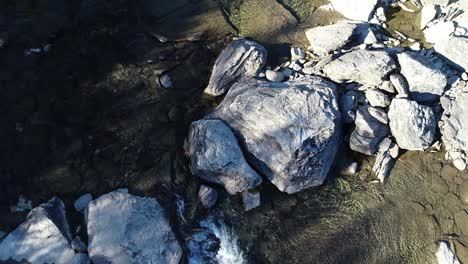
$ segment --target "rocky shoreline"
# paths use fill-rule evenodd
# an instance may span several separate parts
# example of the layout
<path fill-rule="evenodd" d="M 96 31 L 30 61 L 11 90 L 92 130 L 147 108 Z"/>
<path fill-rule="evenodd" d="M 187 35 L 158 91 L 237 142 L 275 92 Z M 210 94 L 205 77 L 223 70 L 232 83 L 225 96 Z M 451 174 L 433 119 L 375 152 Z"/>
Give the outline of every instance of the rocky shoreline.
<path fill-rule="evenodd" d="M 7 215 L 23 214 L 25 221 L 9 233 L 0 232 L 0 260 L 39 263 L 309 263 L 339 263 L 347 258 L 352 263 L 463 263 L 468 261 L 467 167 L 468 163 L 468 65 L 464 62 L 468 51 L 468 6 L 462 1 L 439 3 L 432 1 L 348 1 L 332 0 L 314 7 L 318 13 L 334 13 L 332 24 L 307 26 L 297 30 L 298 20 L 307 20 L 307 14 L 291 13 L 285 7 L 296 1 L 274 1 L 269 11 L 280 17 L 273 26 L 282 31 L 276 40 L 300 38 L 307 41 L 307 47 L 293 42 L 286 57 L 280 57 L 258 41 L 272 41 L 274 31 L 247 28 L 243 16 L 249 3 L 223 2 L 224 10 L 207 3 L 206 9 L 190 6 L 202 14 L 206 10 L 216 10 L 208 18 L 211 22 L 227 19 L 241 35 L 217 41 L 198 34 L 186 33 L 183 37 L 166 35 L 160 29 L 141 39 L 141 47 L 157 45 L 157 49 L 148 48 L 139 63 L 116 66 L 109 75 L 110 81 L 95 85 L 80 84 L 80 89 L 103 87 L 110 89 L 100 101 L 110 94 L 118 94 L 105 116 L 105 130 L 121 140 L 122 149 L 116 158 L 124 172 L 101 167 L 114 152 L 107 151 L 118 146 L 103 135 L 85 134 L 78 151 L 88 152 L 103 174 L 114 174 L 93 182 L 94 187 L 105 181 L 106 187 L 87 188 L 88 178 L 101 178 L 94 175 L 67 175 L 70 165 L 45 170 L 42 178 L 54 185 L 66 176 L 66 181 L 42 193 L 37 207 L 22 196 Z M 392 27 L 391 14 L 395 11 L 419 15 L 415 23 L 425 39 L 416 39 Z M 37 115 L 24 123 L 16 121 L 16 133 L 33 132 L 28 126 L 51 126 Z M 27 48 L 22 57 L 54 56 L 54 45 L 47 44 L 37 48 Z M 11 53 L 16 39 L 1 36 L 2 57 Z M 151 119 L 151 124 L 136 122 L 133 131 L 112 126 L 112 117 L 125 127 L 136 119 Z M 70 205 L 51 194 L 63 194 L 66 198 L 73 197 L 75 212 L 69 212 Z M 360 247 L 351 247 L 360 234 L 369 239 Z M 367 251 L 374 240 L 380 242 L 381 252 Z M 213 36 L 229 32 L 215 23 Z M 196 68 L 213 68 L 202 78 Z M 183 28 L 184 24 L 168 20 L 163 23 Z M 163 105 L 168 111 L 158 115 L 156 105 Z M 99 94 L 89 90 L 83 102 Z M 5 194 L 17 194 L 8 182 Z M 112 115 L 115 108 L 128 118 Z M 18 176 L 16 167 L 4 171 Z M 70 149 L 76 163 L 82 158 Z M 368 188 L 358 187 L 363 181 L 372 185 Z M 206 28 L 193 27 L 195 32 L 206 32 Z M 58 189 L 74 187 L 82 186 L 69 192 Z M 89 117 L 83 127 L 91 120 L 98 123 L 102 120 Z M 337 245 L 335 240 L 342 240 L 349 245 Z M 175 62 L 168 61 L 164 54 L 170 54 Z M 196 106 L 186 111 L 184 103 Z M 307 241 L 317 241 L 312 249 Z M 154 167 L 152 159 L 157 159 L 159 165 Z M 166 107 L 165 94 L 170 102 Z M 68 222 L 71 213 L 74 221 Z"/>

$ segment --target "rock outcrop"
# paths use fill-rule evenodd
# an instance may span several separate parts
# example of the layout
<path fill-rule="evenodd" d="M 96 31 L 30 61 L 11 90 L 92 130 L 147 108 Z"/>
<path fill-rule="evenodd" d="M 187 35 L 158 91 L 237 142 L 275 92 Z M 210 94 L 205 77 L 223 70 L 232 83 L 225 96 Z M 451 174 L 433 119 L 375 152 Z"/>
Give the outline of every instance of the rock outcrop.
<path fill-rule="evenodd" d="M 221 185 L 231 194 L 239 193 L 257 186 L 263 182 L 261 178 L 249 165 L 246 161 L 236 138 L 230 128 L 222 120 L 199 120 L 191 124 L 189 131 L 189 135 L 185 145 L 186 154 L 190 159 L 190 167 L 192 174 L 205 180 L 211 182 Z"/>
<path fill-rule="evenodd" d="M 28 215 L 26 221 L 7 236 L 0 244 L 0 260 L 4 261 L 10 259 L 20 261 L 24 259 L 33 264 L 52 263 L 61 263 L 84 264 L 90 262 L 86 254 L 76 254 L 71 247 L 71 235 L 65 213 L 65 207 L 62 201 L 55 197 L 49 201 L 33 209 Z"/>
<path fill-rule="evenodd" d="M 256 42 L 250 41 L 243 39 L 239 39 L 227 46 L 221 53 L 215 62 L 207 88 L 205 89 L 205 93 L 215 96 L 223 95 L 235 81 L 242 77 L 252 77 L 257 75 L 265 65 L 267 58 L 267 52 L 265 48 Z"/>
<path fill-rule="evenodd" d="M 435 135 L 437 123 L 433 110 L 427 106 L 419 105 L 417 102 L 402 98 L 400 99 L 397 98 L 392 101 L 388 114 L 391 132 L 397 143 L 400 148 L 408 150 L 424 150 L 430 146 L 435 139 Z"/>
<path fill-rule="evenodd" d="M 447 153 L 447 158 L 452 161 L 453 161 L 457 168 L 461 170 L 465 170 L 468 164 L 468 159 L 467 155 L 468 151 L 468 87 L 455 86 L 447 93 L 448 99 L 446 104 L 442 104 L 444 108 L 444 111 L 440 128 L 443 140 Z"/>
<path fill-rule="evenodd" d="M 91 261 L 96 264 L 113 263 L 113 264 L 136 263 L 159 263 L 178 264 L 182 257 L 182 250 L 166 218 L 165 211 L 154 198 L 148 198 L 135 196 L 125 193 L 115 191 L 101 196 L 90 203 L 85 213 L 86 217 L 89 241 L 88 250 Z"/>
<path fill-rule="evenodd" d="M 317 186 L 323 183 L 332 164 L 341 139 L 341 115 L 339 110 L 336 89 L 335 85 L 319 77 L 306 76 L 286 83 L 276 83 L 254 80 L 246 80 L 235 84 L 228 93 L 224 100 L 212 114 L 208 115 L 205 119 L 222 119 L 231 127 L 240 140 L 246 152 L 246 158 L 253 167 L 272 182 L 279 190 L 289 193 L 294 193 L 313 186 Z"/>
<path fill-rule="evenodd" d="M 377 86 L 381 85 L 386 77 L 396 68 L 396 64 L 390 55 L 385 51 L 356 50 L 351 52 L 347 53 L 332 61 L 323 67 L 323 72 L 331 79 L 336 82 L 353 81 L 364 85 L 373 86 Z"/>
<path fill-rule="evenodd" d="M 438 99 L 440 95 L 442 95 L 447 85 L 447 78 L 441 70 L 434 68 L 433 63 L 425 57 L 413 52 L 405 52 L 397 55 L 401 69 L 401 72 L 405 77 L 409 85 L 409 90 L 411 99 L 420 102 L 433 101 Z"/>

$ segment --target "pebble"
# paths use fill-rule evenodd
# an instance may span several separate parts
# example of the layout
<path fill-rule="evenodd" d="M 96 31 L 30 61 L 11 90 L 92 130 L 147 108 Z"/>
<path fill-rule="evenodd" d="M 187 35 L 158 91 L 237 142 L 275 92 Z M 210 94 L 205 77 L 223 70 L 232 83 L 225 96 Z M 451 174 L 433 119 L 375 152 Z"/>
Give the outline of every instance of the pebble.
<path fill-rule="evenodd" d="M 259 192 L 256 190 L 250 190 L 242 192 L 242 199 L 245 211 L 248 211 L 260 206 L 260 192 Z"/>
<path fill-rule="evenodd" d="M 291 60 L 295 60 L 304 59 L 306 57 L 306 53 L 305 52 L 302 48 L 296 47 L 292 47 L 290 51 L 291 55 Z"/>
<path fill-rule="evenodd" d="M 463 72 L 461 76 L 461 79 L 465 81 L 468 81 L 468 73 L 467 72 Z"/>
<path fill-rule="evenodd" d="M 409 48 L 415 51 L 419 51 L 421 48 L 421 44 L 419 43 L 415 43 L 411 45 L 410 44 Z"/>
<path fill-rule="evenodd" d="M 75 206 L 76 211 L 80 212 L 84 211 L 84 210 L 93 199 L 92 195 L 90 193 L 86 193 L 78 198 L 74 203 L 74 208 Z"/>
<path fill-rule="evenodd" d="M 159 79 L 159 82 L 161 86 L 167 89 L 172 88 L 172 84 L 173 85 L 171 77 L 169 75 L 165 74 L 166 75 L 162 75 Z"/>
<path fill-rule="evenodd" d="M 304 68 L 298 63 L 297 63 L 293 66 L 293 70 L 297 72 L 302 70 Z"/>
<path fill-rule="evenodd" d="M 271 70 L 267 70 L 266 72 L 266 76 L 267 80 L 274 82 L 281 82 L 283 81 L 285 77 L 283 73 L 281 72 L 273 71 Z"/>
<path fill-rule="evenodd" d="M 265 78 L 266 76 L 265 72 L 260 72 L 258 75 L 259 78 Z"/>
<path fill-rule="evenodd" d="M 458 170 L 463 171 L 466 169 L 466 165 L 465 161 L 461 158 L 459 158 L 455 160 L 454 159 L 453 164 Z"/>

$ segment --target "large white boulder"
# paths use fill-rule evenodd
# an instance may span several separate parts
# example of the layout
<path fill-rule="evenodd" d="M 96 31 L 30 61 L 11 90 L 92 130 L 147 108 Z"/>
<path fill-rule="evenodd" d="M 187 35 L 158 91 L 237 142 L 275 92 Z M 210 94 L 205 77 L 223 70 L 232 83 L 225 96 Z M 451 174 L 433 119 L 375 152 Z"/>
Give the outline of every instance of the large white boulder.
<path fill-rule="evenodd" d="M 89 241 L 88 246 L 89 257 L 94 264 L 106 264 L 110 263 L 115 264 L 138 263 L 157 263 L 178 264 L 182 257 L 182 250 L 167 220 L 165 211 L 154 198 L 139 197 L 124 193 L 115 191 L 101 196 L 90 203 L 86 211 L 87 228 Z"/>
<path fill-rule="evenodd" d="M 334 10 L 340 13 L 345 17 L 349 19 L 363 21 L 367 22 L 370 19 L 378 0 L 330 0 L 330 2 L 333 6 Z"/>
<path fill-rule="evenodd" d="M 76 254 L 71 247 L 71 235 L 65 213 L 65 207 L 62 201 L 54 196 L 50 201 L 35 208 L 28 214 L 26 221 L 7 236 L 0 244 L 0 260 L 4 261 L 10 259 L 20 261 L 24 259 L 33 264 L 53 263 L 62 264 L 68 263 L 79 264 L 90 263 L 86 254 Z"/>
<path fill-rule="evenodd" d="M 250 79 L 238 83 L 233 86 L 217 109 L 205 119 L 222 119 L 230 126 L 238 137 L 246 152 L 246 158 L 253 167 L 271 181 L 279 190 L 289 193 L 294 193 L 309 187 L 321 185 L 325 179 L 332 164 L 341 140 L 341 115 L 339 110 L 337 92 L 334 84 L 319 77 L 305 76 L 286 83 L 275 83 Z"/>

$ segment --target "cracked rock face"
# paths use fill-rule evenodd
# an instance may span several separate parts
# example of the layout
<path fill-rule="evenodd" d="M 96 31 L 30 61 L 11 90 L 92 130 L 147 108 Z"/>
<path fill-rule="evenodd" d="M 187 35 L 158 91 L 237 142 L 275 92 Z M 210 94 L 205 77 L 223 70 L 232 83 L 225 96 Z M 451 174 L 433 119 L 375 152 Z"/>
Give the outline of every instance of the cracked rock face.
<path fill-rule="evenodd" d="M 240 39 L 233 42 L 224 49 L 216 60 L 207 88 L 205 89 L 205 93 L 214 96 L 219 96 L 225 93 L 231 87 L 234 82 L 243 77 L 251 77 L 255 76 L 259 73 L 266 63 L 267 57 L 267 50 L 259 44 L 255 42 L 242 39 Z"/>
<path fill-rule="evenodd" d="M 395 62 L 387 52 L 383 51 L 356 50 L 345 54 L 324 66 L 323 71 L 326 75 L 328 77 L 334 81 L 339 83 L 347 81 L 352 81 L 369 86 L 380 86 L 387 75 L 396 68 Z"/>
<path fill-rule="evenodd" d="M 190 169 L 193 174 L 207 181 L 221 185 L 231 194 L 242 192 L 260 185 L 262 181 L 261 177 L 251 168 L 245 159 L 237 140 L 230 128 L 222 120 L 200 120 L 192 123 L 190 127 L 188 140 L 185 146 L 185 150 L 188 157 L 190 157 Z"/>
<path fill-rule="evenodd" d="M 389 109 L 388 115 L 390 122 L 390 126 L 391 132 L 397 143 L 401 149 L 412 150 L 424 150 L 430 146 L 435 139 L 435 135 L 437 123 L 433 110 L 427 106 L 419 105 L 417 102 L 406 99 L 393 99 Z"/>
<path fill-rule="evenodd" d="M 416 101 L 419 102 L 433 101 L 438 99 L 440 95 L 442 95 L 447 85 L 447 78 L 444 73 L 440 70 L 433 68 L 433 63 L 428 60 L 427 58 L 416 53 L 407 52 L 398 54 L 398 58 L 401 68 L 401 72 L 405 77 L 409 85 L 409 90 L 411 98 Z"/>
<path fill-rule="evenodd" d="M 440 128 L 443 142 L 444 142 L 449 159 L 455 163 L 456 160 L 459 169 L 465 169 L 468 162 L 466 155 L 468 151 L 468 88 L 461 89 L 463 88 L 456 86 L 446 94 L 452 98 L 444 107 L 444 112 L 442 118 L 442 124 Z M 466 164 L 464 167 L 462 163 Z"/>
<path fill-rule="evenodd" d="M 29 262 L 34 263 L 88 263 L 86 254 L 75 254 L 70 244 L 71 236 L 68 223 L 65 214 L 65 207 L 62 201 L 57 198 L 52 198 L 49 202 L 42 204 L 34 209 L 29 213 L 25 222 L 7 236 L 0 244 L 0 260 L 12 259 L 18 261 L 25 259 Z"/>
<path fill-rule="evenodd" d="M 344 46 L 351 40 L 352 36 L 358 25 L 359 24 L 343 21 L 335 24 L 307 29 L 305 32 L 307 38 L 313 50 L 316 54 L 327 54 L 333 51 L 341 49 Z"/>
<path fill-rule="evenodd" d="M 339 144 L 341 140 L 341 116 L 338 105 L 335 85 L 319 77 L 306 76 L 286 83 L 274 83 L 250 79 L 235 84 L 228 93 L 222 103 L 213 113 L 205 118 L 209 119 L 218 118 L 224 120 L 235 132 L 247 153 L 246 158 L 253 167 L 272 182 L 279 190 L 289 193 L 295 193 L 308 187 L 317 186 L 323 183 L 332 164 Z"/>
<path fill-rule="evenodd" d="M 90 259 L 96 264 L 113 263 L 117 264 L 132 263 L 160 263 L 177 264 L 180 262 L 183 252 L 165 216 L 165 211 L 154 198 L 148 198 L 135 196 L 125 193 L 116 191 L 103 195 L 90 203 L 86 211 L 87 226 L 89 241 L 88 250 Z"/>

